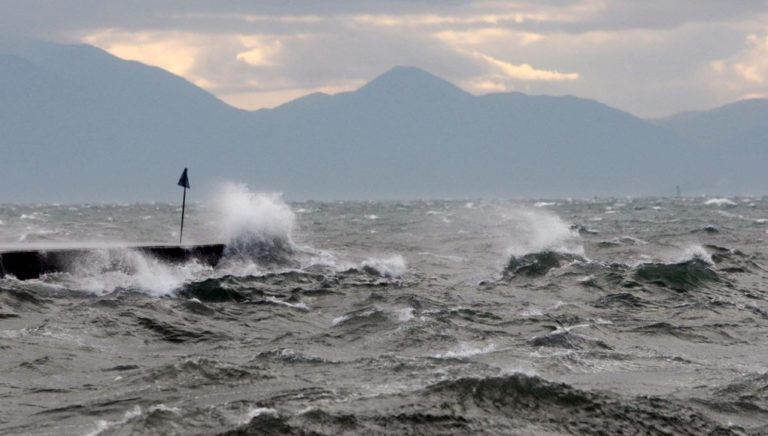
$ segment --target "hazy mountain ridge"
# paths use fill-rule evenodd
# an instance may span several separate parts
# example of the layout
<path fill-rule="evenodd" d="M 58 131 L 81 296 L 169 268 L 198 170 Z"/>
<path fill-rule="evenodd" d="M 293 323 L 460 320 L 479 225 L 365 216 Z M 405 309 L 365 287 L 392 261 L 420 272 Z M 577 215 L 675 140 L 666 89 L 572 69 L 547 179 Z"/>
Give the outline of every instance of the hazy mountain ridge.
<path fill-rule="evenodd" d="M 257 188 L 283 191 L 291 198 L 339 199 L 513 196 L 670 195 L 677 183 L 699 191 L 714 188 L 733 192 L 760 181 L 759 176 L 739 171 L 729 174 L 714 164 L 723 150 L 697 141 L 675 119 L 649 122 L 592 100 L 571 97 L 533 96 L 517 93 L 474 96 L 446 81 L 414 67 L 396 67 L 355 91 L 333 95 L 313 94 L 272 109 L 247 112 L 229 106 L 185 80 L 157 68 L 116 58 L 91 46 L 66 46 L 38 42 L 0 45 L 0 147 L 5 157 L 0 166 L 10 188 L 0 191 L 0 201 L 132 200 L 172 198 L 175 192 L 172 181 L 186 165 L 198 187 L 217 179 L 241 180 Z"/>
<path fill-rule="evenodd" d="M 657 120 L 658 124 L 669 128 L 684 137 L 702 144 L 711 146 L 728 141 L 751 132 L 768 131 L 768 99 L 747 99 L 709 110 L 685 112 Z"/>

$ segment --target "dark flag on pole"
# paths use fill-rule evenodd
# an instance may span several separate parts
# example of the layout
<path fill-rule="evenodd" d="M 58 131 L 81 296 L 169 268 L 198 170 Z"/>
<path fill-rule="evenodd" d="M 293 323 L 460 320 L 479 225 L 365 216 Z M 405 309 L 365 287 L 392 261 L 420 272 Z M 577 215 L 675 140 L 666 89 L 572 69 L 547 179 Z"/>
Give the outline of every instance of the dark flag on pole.
<path fill-rule="evenodd" d="M 190 187 L 187 168 L 185 168 L 178 182 L 178 185 L 183 187 L 187 189 L 190 189 Z"/>
<path fill-rule="evenodd" d="M 184 188 L 182 208 L 181 226 L 180 231 L 179 243 L 181 246 L 182 240 L 184 222 L 185 206 L 186 194 L 186 190 L 190 189 L 190 185 L 188 177 L 188 172 L 187 168 L 185 168 L 178 182 L 178 185 Z"/>

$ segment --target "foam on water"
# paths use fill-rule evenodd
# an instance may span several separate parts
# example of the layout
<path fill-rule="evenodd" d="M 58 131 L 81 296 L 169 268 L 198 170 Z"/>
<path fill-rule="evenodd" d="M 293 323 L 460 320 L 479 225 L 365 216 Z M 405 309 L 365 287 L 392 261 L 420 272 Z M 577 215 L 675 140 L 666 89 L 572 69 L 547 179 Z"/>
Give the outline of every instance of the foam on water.
<path fill-rule="evenodd" d="M 485 346 L 473 345 L 465 343 L 461 343 L 459 346 L 444 353 L 440 353 L 433 356 L 436 358 L 447 359 L 457 359 L 469 357 L 480 354 L 486 354 L 496 350 L 496 345 L 492 343 Z"/>
<path fill-rule="evenodd" d="M 410 307 L 404 307 L 406 308 L 397 309 L 394 313 L 398 321 L 404 323 L 409 321 L 414 318 L 413 311 L 414 313 L 414 308 Z"/>
<path fill-rule="evenodd" d="M 280 416 L 279 415 L 278 411 L 272 408 L 262 407 L 257 407 L 250 409 L 240 421 L 241 424 L 246 424 L 254 418 L 262 415 L 266 415 L 274 417 Z"/>
<path fill-rule="evenodd" d="M 599 428 L 609 433 L 729 434 L 726 422 L 736 422 L 735 434 L 765 434 L 765 342 L 767 323 L 765 288 L 765 226 L 753 220 L 768 217 L 768 199 L 756 199 L 759 209 L 727 209 L 704 205 L 706 198 L 632 201 L 578 200 L 543 208 L 502 201 L 479 201 L 475 209 L 464 207 L 466 201 L 395 203 L 306 203 L 312 214 L 299 215 L 293 229 L 275 233 L 294 242 L 291 267 L 237 259 L 225 268 L 157 263 L 126 248 L 92 247 L 104 251 L 71 273 L 51 275 L 44 284 L 7 278 L 0 281 L 0 356 L 11 383 L 0 415 L 4 427 L 15 433 L 186 434 L 306 433 L 457 434 L 521 432 L 572 434 Z M 98 206 L 80 218 L 54 211 L 41 225 L 76 232 L 68 240 L 110 238 L 134 243 L 163 237 L 179 227 L 175 204 L 155 206 Z M 192 204 L 188 240 L 227 242 L 215 218 L 223 213 L 205 204 Z M 517 265 L 548 267 L 549 254 L 557 262 L 550 272 L 497 276 L 497 264 L 506 248 L 529 255 Z M 14 241 L 30 221 L 18 217 L 39 210 L 31 206 L 15 212 L 0 208 L 2 239 Z M 117 288 L 143 289 L 143 294 L 125 293 L 98 299 L 84 297 L 69 280 L 90 280 L 98 293 Z M 382 277 L 380 265 L 398 254 L 404 280 Z M 593 261 L 576 260 L 577 255 L 547 250 L 578 249 L 583 244 Z M 589 220 L 608 205 L 617 212 L 593 224 Z M 713 267 L 699 261 L 675 262 L 706 256 L 706 250 L 717 260 Z M 743 212 L 748 219 L 734 219 L 718 212 Z M 177 291 L 178 300 L 151 297 Z M 115 224 L 106 224 L 105 214 L 115 214 Z M 635 269 L 619 262 L 646 262 Z M 365 220 L 366 213 L 382 217 L 376 222 Z M 591 223 L 596 234 L 577 226 Z M 441 216 L 451 217 L 452 225 L 441 224 Z M 656 203 L 670 212 L 653 212 Z M 242 274 L 228 275 L 239 264 Z"/>
<path fill-rule="evenodd" d="M 95 436 L 100 435 L 106 431 L 114 427 L 124 424 L 133 419 L 142 415 L 142 410 L 140 406 L 135 406 L 124 413 L 123 419 L 116 421 L 98 420 L 96 423 L 96 428 L 86 434 L 89 436 Z"/>
<path fill-rule="evenodd" d="M 69 278 L 73 281 L 73 288 L 97 294 L 106 294 L 119 289 L 139 290 L 155 296 L 167 295 L 177 289 L 185 282 L 195 277 L 201 277 L 206 273 L 210 273 L 211 268 L 196 261 L 189 262 L 184 264 L 172 265 L 131 249 L 104 249 L 92 251 L 80 258 L 74 260 Z"/>
<path fill-rule="evenodd" d="M 735 206 L 736 204 L 735 202 L 727 198 L 713 198 L 705 201 L 704 205 L 715 206 Z"/>
<path fill-rule="evenodd" d="M 227 256 L 220 268 L 215 269 L 195 261 L 179 264 L 169 264 L 144 253 L 128 248 L 99 248 L 98 244 L 85 255 L 74 258 L 68 273 L 47 275 L 42 282 L 54 283 L 64 280 L 70 288 L 101 295 L 121 289 L 138 290 L 154 296 L 163 296 L 174 292 L 188 282 L 226 275 L 259 275 L 268 272 L 273 265 L 263 265 L 263 260 L 280 262 L 290 255 L 295 248 L 292 238 L 292 233 L 295 226 L 295 216 L 288 205 L 276 194 L 252 193 L 242 184 L 227 183 L 222 185 L 217 196 L 211 202 L 215 216 L 212 227 L 218 231 L 227 243 Z"/>
<path fill-rule="evenodd" d="M 265 300 L 278 305 L 282 305 L 288 307 L 301 310 L 306 311 L 310 310 L 306 304 L 302 303 L 292 303 L 280 300 L 271 296 L 267 296 Z"/>
<path fill-rule="evenodd" d="M 371 270 L 376 272 L 383 277 L 398 278 L 402 277 L 407 270 L 407 265 L 403 256 L 398 254 L 380 258 L 370 258 L 362 262 L 361 267 L 365 270 Z"/>

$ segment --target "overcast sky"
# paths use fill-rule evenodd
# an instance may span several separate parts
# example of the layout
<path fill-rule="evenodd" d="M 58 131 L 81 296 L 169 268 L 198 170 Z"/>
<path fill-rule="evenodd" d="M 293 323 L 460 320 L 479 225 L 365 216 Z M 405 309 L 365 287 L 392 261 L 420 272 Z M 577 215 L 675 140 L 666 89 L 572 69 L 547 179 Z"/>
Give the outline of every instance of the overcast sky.
<path fill-rule="evenodd" d="M 250 109 L 270 107 L 315 91 L 332 93 L 354 89 L 395 65 L 418 66 L 453 82 L 473 93 L 516 91 L 534 94 L 568 94 L 595 99 L 643 117 L 662 116 L 684 110 L 709 108 L 747 97 L 768 97 L 768 0 L 567 0 L 491 1 L 423 0 L 395 1 L 278 0 L 258 1 L 230 0 L 1 0 L 0 5 L 0 31 L 54 41 L 91 43 L 117 56 L 159 66 L 184 77 L 235 106 Z"/>

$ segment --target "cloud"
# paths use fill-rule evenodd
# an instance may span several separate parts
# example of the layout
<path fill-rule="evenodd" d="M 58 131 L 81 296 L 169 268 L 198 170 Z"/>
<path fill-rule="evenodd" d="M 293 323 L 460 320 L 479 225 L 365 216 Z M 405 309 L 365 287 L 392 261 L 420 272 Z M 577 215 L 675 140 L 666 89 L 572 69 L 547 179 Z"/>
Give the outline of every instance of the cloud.
<path fill-rule="evenodd" d="M 759 32 L 751 33 L 744 38 L 740 50 L 730 56 L 711 61 L 704 69 L 702 76 L 706 78 L 712 92 L 721 96 L 728 96 L 731 100 L 751 98 L 765 98 L 768 94 L 768 33 L 768 28 Z"/>
<path fill-rule="evenodd" d="M 541 40 L 544 36 L 540 34 L 529 32 L 520 32 L 505 28 L 495 27 L 489 27 L 476 29 L 460 31 L 450 30 L 443 30 L 435 33 L 434 37 L 448 44 L 456 47 L 473 46 L 477 46 L 489 43 L 489 42 L 502 40 L 508 43 L 513 42 L 522 45 L 527 45 Z"/>
<path fill-rule="evenodd" d="M 514 89 L 511 85 L 508 84 L 506 78 L 496 75 L 489 75 L 485 76 L 479 76 L 468 79 L 461 82 L 462 87 L 475 94 L 484 94 L 498 92 L 508 92 Z"/>
<path fill-rule="evenodd" d="M 477 93 L 515 90 L 543 94 L 569 94 L 594 98 L 640 115 L 660 115 L 684 109 L 721 104 L 745 95 L 765 95 L 768 76 L 765 24 L 768 20 L 768 0 L 742 0 L 728 3 L 721 0 L 466 0 L 328 0 L 324 2 L 271 0 L 186 0 L 111 2 L 88 0 L 5 0 L 0 3 L 0 27 L 4 33 L 25 35 L 64 42 L 86 41 L 121 57 L 159 66 L 184 77 L 228 101 L 247 108 L 269 106 L 315 90 L 349 90 L 395 65 L 413 65 L 433 72 Z"/>
<path fill-rule="evenodd" d="M 315 93 L 335 94 L 354 90 L 364 85 L 366 81 L 358 80 L 352 80 L 347 82 L 331 83 L 323 86 L 306 88 L 302 87 L 291 87 L 283 89 L 267 89 L 263 91 L 247 91 L 224 94 L 220 96 L 224 101 L 234 106 L 246 109 L 252 110 L 264 108 L 273 108 L 291 100 Z"/>
<path fill-rule="evenodd" d="M 123 59 L 138 61 L 147 64 L 157 66 L 180 76 L 189 76 L 201 50 L 197 36 L 172 32 L 149 32 L 135 33 L 112 30 L 103 30 L 83 37 L 84 42 L 101 48 Z"/>
<path fill-rule="evenodd" d="M 530 81 L 570 81 L 579 79 L 579 73 L 563 73 L 552 70 L 544 70 L 535 68 L 528 64 L 521 64 L 517 65 L 502 61 L 486 54 L 478 52 L 471 52 L 473 56 L 487 63 L 508 77 L 512 79 Z"/>
<path fill-rule="evenodd" d="M 249 36 L 240 36 L 240 43 L 248 49 L 237 54 L 236 59 L 252 66 L 270 66 L 274 64 L 274 59 L 283 48 L 283 44 L 278 38 L 264 35 L 253 35 Z"/>

